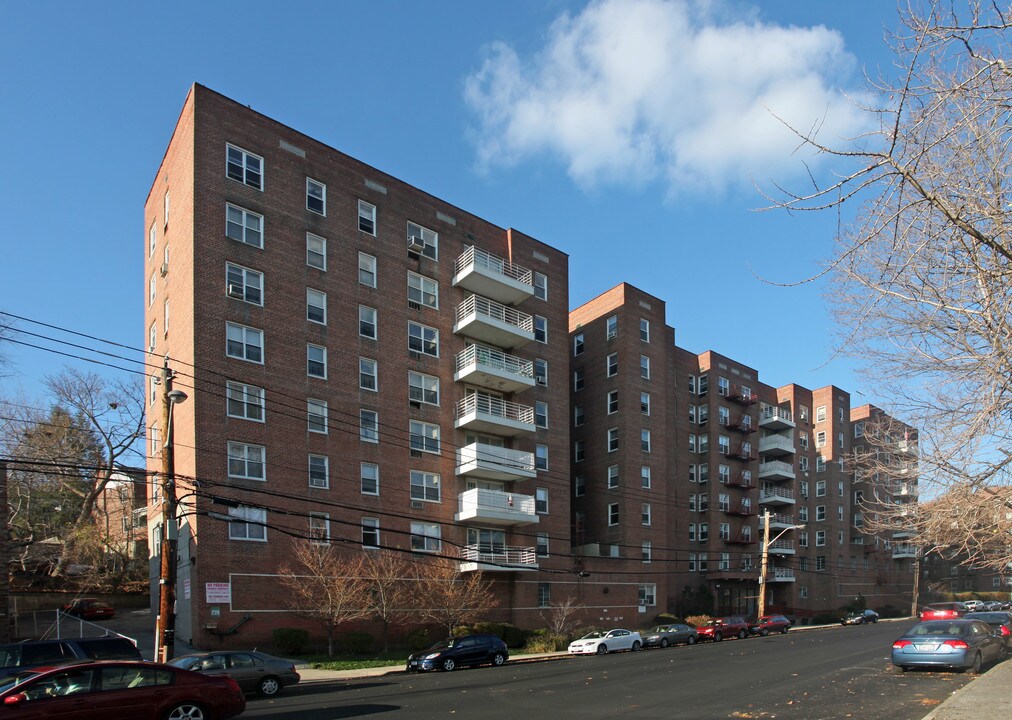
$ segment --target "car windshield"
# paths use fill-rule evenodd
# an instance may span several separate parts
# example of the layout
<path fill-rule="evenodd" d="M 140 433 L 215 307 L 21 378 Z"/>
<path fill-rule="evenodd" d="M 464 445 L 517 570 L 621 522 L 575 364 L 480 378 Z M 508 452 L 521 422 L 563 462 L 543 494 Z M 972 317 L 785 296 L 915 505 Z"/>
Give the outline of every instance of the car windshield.
<path fill-rule="evenodd" d="M 704 627 L 711 627 L 723 624 L 723 621 L 719 619 L 712 619 L 703 624 Z"/>
<path fill-rule="evenodd" d="M 15 686 L 25 682 L 39 675 L 39 673 L 34 671 L 23 671 L 9 676 L 0 680 L 0 693 L 1 693 Z"/>
<path fill-rule="evenodd" d="M 656 626 L 649 632 L 656 633 L 663 633 L 673 629 L 668 626 Z"/>
<path fill-rule="evenodd" d="M 185 656 L 171 659 L 167 661 L 167 664 L 180 668 L 187 669 L 200 658 Z"/>
<path fill-rule="evenodd" d="M 599 631 L 595 631 L 587 634 L 580 639 L 596 639 L 604 637 L 606 633 Z"/>
<path fill-rule="evenodd" d="M 930 622 L 918 625 L 911 629 L 909 635 L 917 637 L 931 636 L 948 637 L 961 637 L 966 634 L 967 625 L 960 623 L 938 622 Z"/>
<path fill-rule="evenodd" d="M 458 640 L 457 638 L 446 638 L 435 643 L 428 649 L 431 650 L 442 650 L 452 648 L 457 644 Z"/>

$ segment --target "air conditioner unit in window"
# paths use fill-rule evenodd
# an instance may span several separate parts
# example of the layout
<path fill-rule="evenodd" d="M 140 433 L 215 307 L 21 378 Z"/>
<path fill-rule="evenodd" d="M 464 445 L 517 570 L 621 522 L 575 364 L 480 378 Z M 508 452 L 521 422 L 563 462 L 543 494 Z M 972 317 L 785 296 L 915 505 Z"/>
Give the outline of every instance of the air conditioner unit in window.
<path fill-rule="evenodd" d="M 412 500 L 410 504 L 412 509 L 419 509 L 419 510 L 424 508 L 424 502 L 415 500 Z"/>
<path fill-rule="evenodd" d="M 244 299 L 245 295 L 243 286 L 238 284 L 230 283 L 227 290 L 228 296 L 233 298 Z"/>
<path fill-rule="evenodd" d="M 410 452 L 410 456 L 414 458 L 421 458 L 423 455 L 421 451 L 415 449 L 411 449 Z"/>
<path fill-rule="evenodd" d="M 407 246 L 409 251 L 421 253 L 425 250 L 425 244 L 422 238 L 418 236 L 409 236 Z"/>
<path fill-rule="evenodd" d="M 169 267 L 167 262 L 163 262 L 160 267 L 160 274 L 163 278 L 167 274 Z"/>
<path fill-rule="evenodd" d="M 542 385 L 547 385 L 547 376 L 543 375 L 536 375 L 535 378 L 536 383 Z"/>
<path fill-rule="evenodd" d="M 408 307 L 415 310 L 420 310 L 421 308 L 421 304 L 417 302 L 408 300 Z"/>

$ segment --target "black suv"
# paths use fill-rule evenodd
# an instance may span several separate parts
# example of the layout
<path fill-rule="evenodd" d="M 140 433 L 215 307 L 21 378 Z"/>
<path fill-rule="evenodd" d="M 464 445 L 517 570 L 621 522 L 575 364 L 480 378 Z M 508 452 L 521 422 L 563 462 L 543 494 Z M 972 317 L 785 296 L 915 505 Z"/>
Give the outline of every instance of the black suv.
<path fill-rule="evenodd" d="M 467 635 L 465 636 L 447 638 L 436 643 L 427 649 L 410 655 L 407 664 L 407 671 L 440 670 L 453 671 L 457 666 L 488 664 L 502 666 L 509 658 L 508 650 L 504 642 L 496 635 Z"/>
<path fill-rule="evenodd" d="M 143 660 L 136 646 L 130 640 L 120 637 L 99 637 L 97 638 L 70 638 L 55 640 L 33 641 L 0 645 L 0 677 L 4 677 L 28 668 L 45 665 L 56 665 L 81 659 L 96 660 Z"/>

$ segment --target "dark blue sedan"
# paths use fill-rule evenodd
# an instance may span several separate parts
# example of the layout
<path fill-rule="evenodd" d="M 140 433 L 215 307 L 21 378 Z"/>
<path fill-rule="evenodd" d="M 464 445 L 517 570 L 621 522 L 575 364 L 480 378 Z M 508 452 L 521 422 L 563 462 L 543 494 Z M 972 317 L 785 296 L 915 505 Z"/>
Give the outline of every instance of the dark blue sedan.
<path fill-rule="evenodd" d="M 900 672 L 919 667 L 956 669 L 979 673 L 983 664 L 1005 660 L 1007 653 L 1004 639 L 987 624 L 978 620 L 952 619 L 918 623 L 892 644 L 891 661 Z"/>

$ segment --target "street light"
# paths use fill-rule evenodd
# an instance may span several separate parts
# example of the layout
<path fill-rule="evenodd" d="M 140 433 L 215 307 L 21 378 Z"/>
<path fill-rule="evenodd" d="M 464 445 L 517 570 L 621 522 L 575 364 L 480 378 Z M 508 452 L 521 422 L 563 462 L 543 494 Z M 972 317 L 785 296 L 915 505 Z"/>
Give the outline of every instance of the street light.
<path fill-rule="evenodd" d="M 162 424 L 165 434 L 161 449 L 162 530 L 159 587 L 159 604 L 158 627 L 155 639 L 155 659 L 162 662 L 172 659 L 174 652 L 175 618 L 176 542 L 176 492 L 174 480 L 173 408 L 186 400 L 188 396 L 182 391 L 172 389 L 173 372 L 168 366 L 168 358 L 166 358 L 161 373 L 162 403 Z"/>
<path fill-rule="evenodd" d="M 804 528 L 805 524 L 791 525 L 785 528 L 771 540 L 770 537 L 770 513 L 767 507 L 764 512 L 763 518 L 764 524 L 764 537 L 762 547 L 760 576 L 759 581 L 759 587 L 758 610 L 757 617 L 761 617 L 765 614 L 766 596 L 766 580 L 768 564 L 769 547 L 771 543 L 775 542 L 787 532 Z"/>

